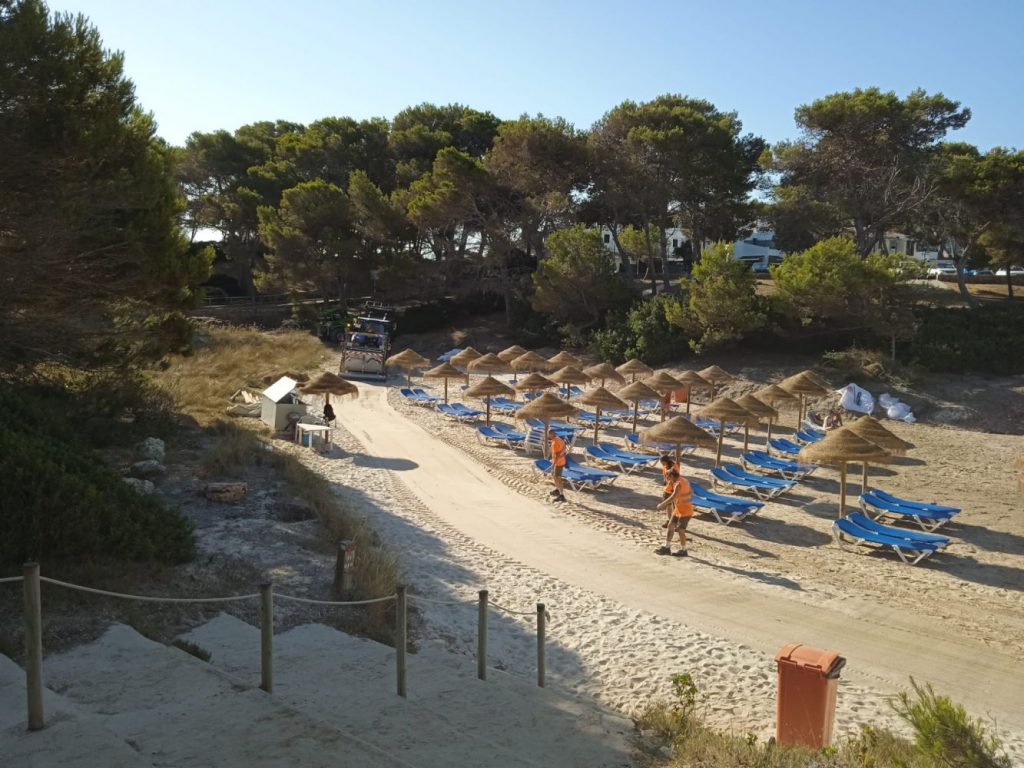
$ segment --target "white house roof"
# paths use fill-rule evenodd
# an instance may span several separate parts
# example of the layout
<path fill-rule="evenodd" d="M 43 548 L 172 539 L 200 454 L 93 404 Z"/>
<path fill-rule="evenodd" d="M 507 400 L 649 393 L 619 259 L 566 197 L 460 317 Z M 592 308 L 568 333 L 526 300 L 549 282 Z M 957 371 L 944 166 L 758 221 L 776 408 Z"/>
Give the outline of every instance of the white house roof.
<path fill-rule="evenodd" d="M 281 377 L 264 391 L 262 395 L 273 402 L 278 403 L 290 394 L 295 388 L 298 382 L 288 377 Z"/>

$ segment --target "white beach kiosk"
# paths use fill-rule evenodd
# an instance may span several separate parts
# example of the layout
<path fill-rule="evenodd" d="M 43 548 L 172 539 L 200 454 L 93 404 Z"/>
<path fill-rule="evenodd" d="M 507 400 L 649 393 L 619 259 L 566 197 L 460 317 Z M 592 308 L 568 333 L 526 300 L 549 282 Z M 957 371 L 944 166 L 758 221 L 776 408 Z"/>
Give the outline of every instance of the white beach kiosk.
<path fill-rule="evenodd" d="M 261 393 L 261 420 L 276 432 L 284 432 L 289 426 L 290 422 L 307 413 L 307 406 L 299 398 L 295 390 L 297 382 L 293 379 L 286 376 L 280 378 Z"/>

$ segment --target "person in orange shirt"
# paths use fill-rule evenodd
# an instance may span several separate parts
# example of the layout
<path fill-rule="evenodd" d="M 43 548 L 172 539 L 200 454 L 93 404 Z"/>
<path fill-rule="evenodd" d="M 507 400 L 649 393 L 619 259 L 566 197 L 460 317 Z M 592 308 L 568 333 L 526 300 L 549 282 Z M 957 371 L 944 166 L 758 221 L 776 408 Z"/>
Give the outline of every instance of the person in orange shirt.
<path fill-rule="evenodd" d="M 551 495 L 554 497 L 553 501 L 560 502 L 566 501 L 564 494 L 564 481 L 562 475 L 566 463 L 567 451 L 565 441 L 556 433 L 554 429 L 548 429 L 548 436 L 550 439 L 550 452 L 552 467 L 552 477 L 555 488 Z"/>
<path fill-rule="evenodd" d="M 667 529 L 666 545 L 655 551 L 660 555 L 670 555 L 673 534 L 678 533 L 681 548 L 674 553 L 678 558 L 687 556 L 685 532 L 690 520 L 694 514 L 694 508 L 692 502 L 692 490 L 688 481 L 679 474 L 678 470 L 674 469 L 669 472 L 669 478 L 673 484 L 672 494 L 658 505 L 658 509 L 670 507 L 672 516 Z"/>
<path fill-rule="evenodd" d="M 668 499 L 671 496 L 674 489 L 674 484 L 669 475 L 672 470 L 679 471 L 679 465 L 667 454 L 660 457 L 660 461 L 663 480 L 663 495 L 662 500 Z M 669 511 L 666 520 L 661 526 L 666 529 L 672 518 L 671 510 Z"/>

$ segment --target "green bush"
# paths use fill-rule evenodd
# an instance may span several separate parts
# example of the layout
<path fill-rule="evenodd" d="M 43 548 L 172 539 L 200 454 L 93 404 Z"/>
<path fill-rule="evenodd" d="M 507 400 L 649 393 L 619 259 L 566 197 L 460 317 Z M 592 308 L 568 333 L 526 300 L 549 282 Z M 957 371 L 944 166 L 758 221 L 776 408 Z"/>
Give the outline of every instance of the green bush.
<path fill-rule="evenodd" d="M 1009 758 L 1001 753 L 1001 745 L 997 738 L 990 734 L 982 722 L 970 717 L 962 705 L 956 704 L 946 696 L 936 695 L 930 684 L 920 685 L 911 678 L 913 693 L 901 692 L 892 704 L 896 712 L 914 728 L 917 748 L 935 765 L 962 768 L 1008 768 L 1011 764 Z"/>
<path fill-rule="evenodd" d="M 953 372 L 973 371 L 998 375 L 1014 375 L 1024 373 L 1024 307 L 1006 303 L 968 309 L 952 308 L 922 308 L 917 311 L 919 327 L 910 345 L 910 353 L 916 363 L 932 371 Z"/>
<path fill-rule="evenodd" d="M 678 311 L 682 305 L 679 297 L 669 294 L 658 294 L 654 299 L 641 299 L 631 307 L 625 315 L 612 315 L 604 328 L 596 331 L 590 336 L 590 351 L 599 358 L 616 364 L 635 357 L 650 365 L 655 365 L 688 356 L 690 352 L 689 337 L 677 326 L 668 321 L 669 313 Z"/>
<path fill-rule="evenodd" d="M 167 509 L 154 498 L 137 494 L 122 481 L 120 475 L 99 459 L 78 432 L 81 426 L 76 403 L 80 398 L 72 394 L 2 385 L 0 389 L 0 476 L 4 477 L 5 492 L 0 500 L 0 563 L 19 563 L 24 561 L 107 556 L 136 560 L 185 561 L 195 555 L 191 525 L 176 511 Z M 110 413 L 107 420 L 116 422 L 121 414 Z"/>
<path fill-rule="evenodd" d="M 456 298 L 444 298 L 416 305 L 403 309 L 396 320 L 399 333 L 422 333 L 442 329 L 463 318 L 497 311 L 503 306 L 501 297 L 491 292 L 478 291 Z"/>

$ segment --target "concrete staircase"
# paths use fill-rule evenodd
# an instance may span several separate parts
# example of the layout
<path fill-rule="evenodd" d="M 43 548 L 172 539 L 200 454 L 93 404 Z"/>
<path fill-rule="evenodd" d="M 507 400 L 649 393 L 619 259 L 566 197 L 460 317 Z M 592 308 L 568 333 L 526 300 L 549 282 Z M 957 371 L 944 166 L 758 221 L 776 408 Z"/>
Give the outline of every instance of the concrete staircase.
<path fill-rule="evenodd" d="M 408 655 L 408 700 L 395 695 L 394 649 L 317 624 L 299 627 L 275 636 L 275 689 L 272 696 L 259 690 L 259 630 L 223 614 L 185 637 L 213 654 L 208 664 L 178 649 L 149 641 L 128 627 L 114 624 L 99 641 L 44 660 L 47 727 L 36 734 L 25 731 L 24 672 L 0 655 L 0 752 L 2 763 L 21 767 L 136 768 L 140 766 L 282 768 L 357 766 L 369 768 L 510 766 L 620 767 L 630 765 L 630 722 L 589 702 L 558 695 L 500 671 L 489 670 L 487 682 L 476 680 L 474 660 L 434 651 Z"/>

